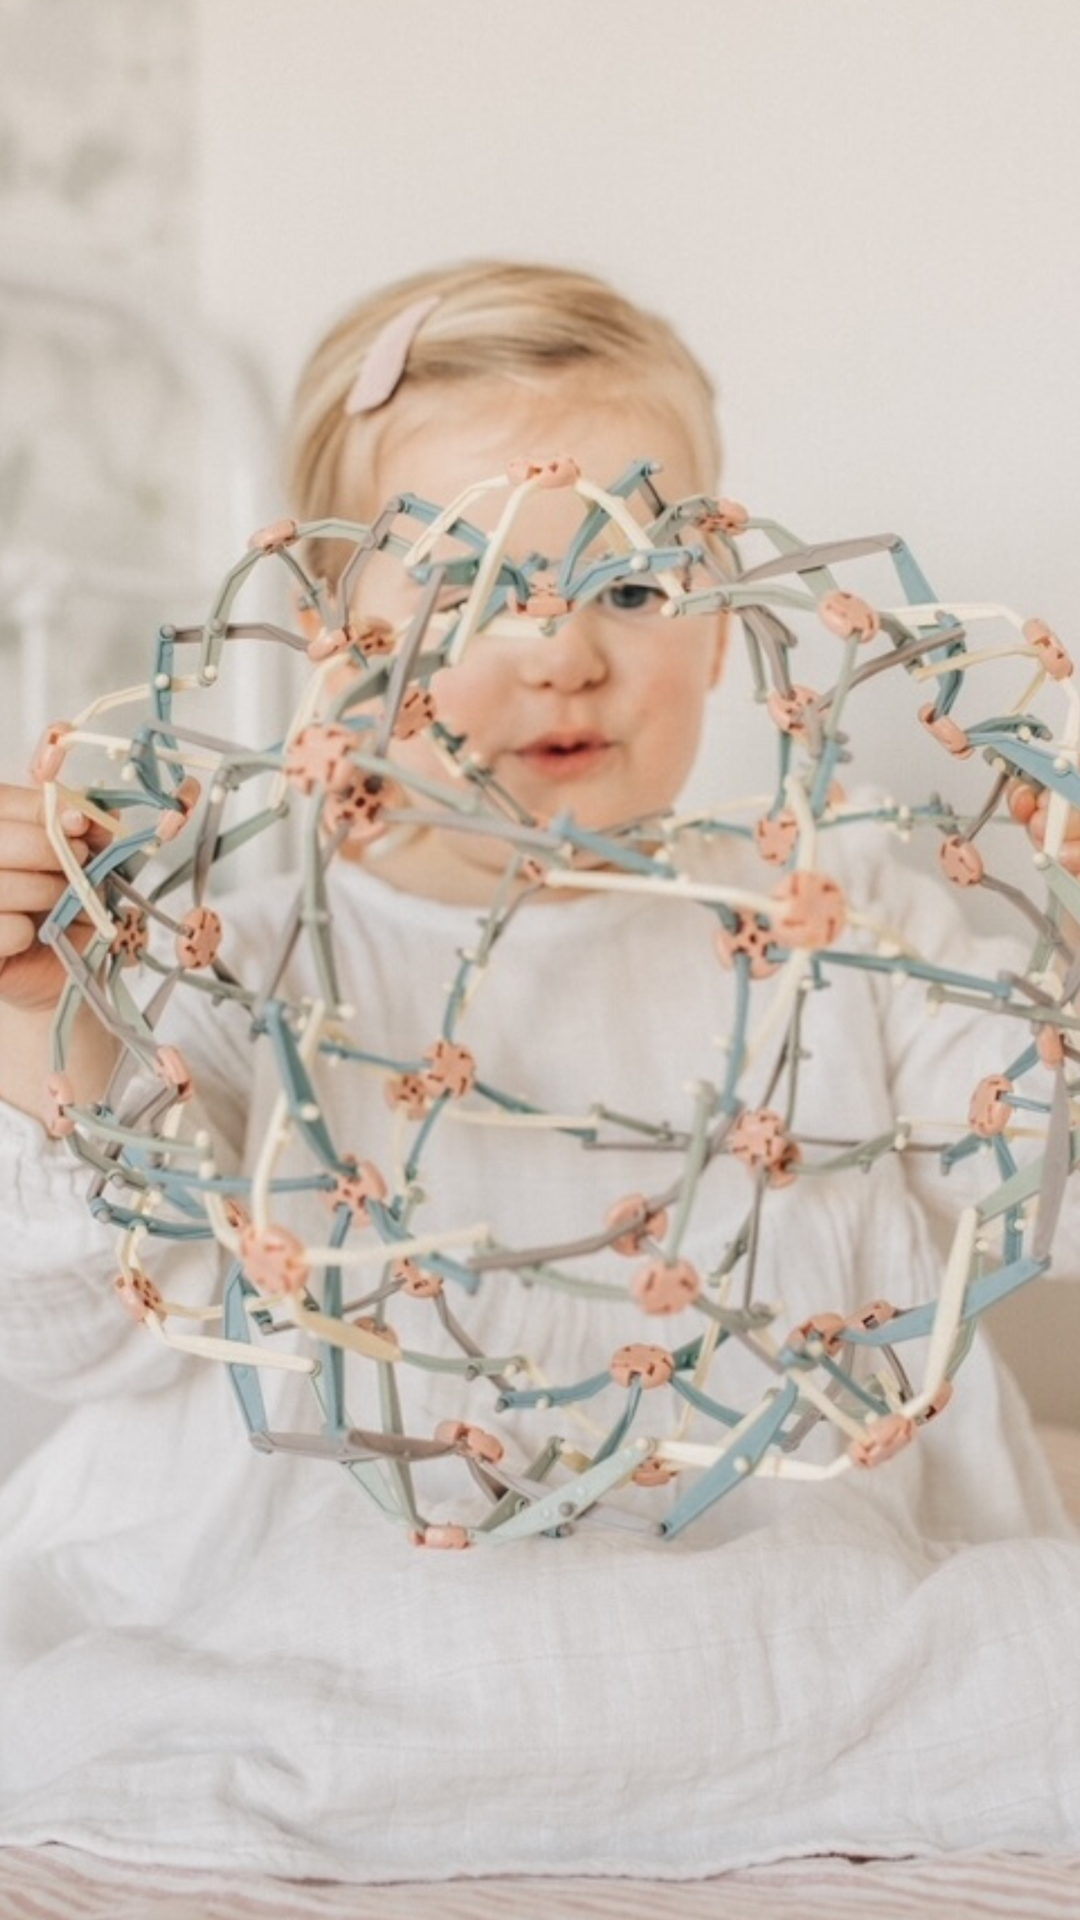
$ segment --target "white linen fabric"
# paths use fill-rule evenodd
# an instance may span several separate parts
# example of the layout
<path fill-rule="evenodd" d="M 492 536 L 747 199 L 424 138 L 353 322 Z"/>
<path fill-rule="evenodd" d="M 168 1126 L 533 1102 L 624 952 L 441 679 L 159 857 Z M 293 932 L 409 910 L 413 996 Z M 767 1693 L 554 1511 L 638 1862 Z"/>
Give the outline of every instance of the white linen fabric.
<path fill-rule="evenodd" d="M 981 1848 L 1076 1852 L 1080 1838 L 1080 1549 L 1013 1381 L 980 1334 L 947 1411 L 887 1468 L 808 1485 L 750 1482 L 672 1543 L 612 1528 L 465 1554 L 416 1551 L 337 1466 L 250 1453 L 222 1369 L 168 1353 L 116 1309 L 112 1236 L 87 1217 L 79 1168 L 32 1120 L 4 1109 L 0 1147 L 6 1257 L 0 1289 L 0 1365 L 74 1405 L 64 1425 L 0 1492 L 0 1842 L 24 1846 L 52 1840 L 127 1860 L 362 1881 L 494 1873 L 698 1875 L 815 1851 L 895 1855 Z M 561 1111 L 608 1107 L 686 1124 L 695 1081 L 718 1078 L 733 986 L 712 953 L 710 914 L 695 903 L 597 895 L 520 910 L 461 1028 L 488 1082 Z M 905 1305 L 936 1293 L 941 1263 L 934 1228 L 982 1171 L 968 1164 L 943 1183 L 930 1157 L 899 1157 L 858 1173 L 805 1180 L 769 1199 L 761 1243 L 760 1293 L 784 1301 L 789 1321 L 883 1295 Z M 806 1000 L 799 1128 L 824 1134 L 884 1131 L 899 1113 L 954 1115 L 1002 1052 L 999 1023 L 952 1007 L 928 1020 L 924 993 L 849 970 Z M 570 1139 L 506 1133 L 447 1119 L 424 1162 L 422 1226 L 482 1220 L 519 1245 L 588 1231 L 618 1194 L 664 1185 L 673 1163 L 655 1150 L 586 1152 Z M 417 1058 L 435 1037 L 457 951 L 476 940 L 477 913 L 396 893 L 372 872 L 341 866 L 330 880 L 343 983 L 361 1043 L 390 1057 Z M 537 1352 L 553 1381 L 583 1378 L 632 1337 L 674 1346 L 700 1329 L 692 1312 L 657 1323 L 634 1308 L 526 1287 L 499 1274 L 458 1311 L 490 1352 Z M 250 1156 L 278 1082 L 265 1038 L 251 1044 L 244 1019 L 174 997 L 169 1036 L 185 1047 L 223 1152 Z M 948 900 L 864 840 L 844 851 L 845 879 L 861 904 L 928 952 L 984 973 L 1016 957 L 970 940 Z M 377 1074 L 347 1069 L 328 1080 L 327 1113 L 338 1146 L 390 1168 L 401 1144 Z M 711 1166 L 684 1252 L 713 1264 L 747 1204 L 743 1170 L 722 1159 Z M 289 893 L 260 889 L 225 903 L 227 958 L 243 976 L 270 951 Z M 485 1419 L 445 1376 L 402 1374 L 406 1426 L 421 1434 L 446 1414 Z M 747 1407 L 769 1381 L 748 1351 L 725 1347 L 712 1388 Z M 471 1517 L 455 1461 L 417 1477 L 428 1518 Z M 189 1249 L 156 1270 L 166 1292 L 206 1296 L 215 1276 Z M 429 1302 L 396 1298 L 390 1318 L 406 1346 L 436 1343 Z M 274 1424 L 319 1424 L 311 1388 L 293 1379 L 275 1394 Z M 311 957 L 297 952 L 287 991 L 318 993 Z M 620 1404 L 614 1388 L 586 1409 L 601 1424 Z M 629 1506 L 662 1514 L 672 1492 L 660 1488 Z M 518 1420 L 524 1450 L 551 1417 Z M 349 1411 L 359 1425 L 378 1411 L 360 1395 Z M 837 1442 L 821 1431 L 809 1451 L 826 1460 Z M 328 1215 L 315 1207 L 304 1221 L 324 1238 Z M 1076 1254 L 1075 1208 L 1060 1237 Z M 596 1269 L 626 1282 L 625 1261 Z"/>

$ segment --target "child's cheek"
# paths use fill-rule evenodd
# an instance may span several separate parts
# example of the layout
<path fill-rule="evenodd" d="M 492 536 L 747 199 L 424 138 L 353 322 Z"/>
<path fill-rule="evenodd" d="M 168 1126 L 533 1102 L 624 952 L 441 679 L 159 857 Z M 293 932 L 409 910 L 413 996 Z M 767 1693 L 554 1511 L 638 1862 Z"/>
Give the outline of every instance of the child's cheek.
<path fill-rule="evenodd" d="M 406 740 L 391 740 L 387 756 L 395 766 L 424 779 L 445 782 L 448 776 L 448 769 L 445 760 L 436 750 L 427 734 L 420 734 Z"/>
<path fill-rule="evenodd" d="M 723 664 L 723 647 L 714 631 L 703 630 L 699 633 L 686 634 L 684 641 L 685 651 L 679 656 L 670 651 L 664 665 L 660 670 L 664 678 L 664 687 L 655 689 L 659 695 L 661 690 L 691 709 L 704 706 L 711 691 L 719 682 Z"/>
<path fill-rule="evenodd" d="M 461 665 L 438 672 L 432 678 L 431 687 L 439 720 L 452 731 L 478 741 L 487 737 L 505 706 L 505 676 L 493 664 L 466 661 Z"/>

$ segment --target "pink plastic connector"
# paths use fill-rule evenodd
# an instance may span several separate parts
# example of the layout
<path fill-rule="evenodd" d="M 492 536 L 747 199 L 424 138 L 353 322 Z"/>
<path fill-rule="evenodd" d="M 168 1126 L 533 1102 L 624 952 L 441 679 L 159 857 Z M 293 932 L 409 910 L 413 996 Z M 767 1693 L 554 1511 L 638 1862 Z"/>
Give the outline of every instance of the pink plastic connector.
<path fill-rule="evenodd" d="M 385 810 L 401 803 L 401 790 L 397 785 L 378 774 L 354 769 L 351 784 L 328 793 L 323 805 L 322 820 L 327 831 L 334 832 L 342 823 L 349 827 L 347 838 L 350 843 L 366 844 L 379 837 L 386 831 Z"/>
<path fill-rule="evenodd" d="M 662 1347 L 638 1343 L 630 1343 L 616 1350 L 610 1361 L 610 1372 L 617 1383 L 627 1388 L 638 1379 L 644 1389 L 652 1389 L 669 1384 L 674 1372 L 674 1356 Z"/>
<path fill-rule="evenodd" d="M 321 628 L 309 638 L 306 650 L 309 657 L 315 664 L 340 655 L 355 647 L 367 658 L 388 654 L 394 651 L 396 643 L 394 629 L 389 622 L 379 616 L 369 616 L 358 626 L 349 620 L 339 628 L 331 629 Z"/>
<path fill-rule="evenodd" d="M 865 1436 L 849 1443 L 848 1455 L 857 1466 L 867 1468 L 879 1465 L 893 1458 L 916 1437 L 916 1424 L 910 1417 L 897 1413 L 879 1417 L 867 1429 Z"/>
<path fill-rule="evenodd" d="M 861 644 L 874 638 L 880 630 L 880 620 L 876 611 L 863 597 L 839 590 L 826 595 L 818 604 L 818 613 L 826 627 L 838 637 L 844 639 L 855 637 Z"/>
<path fill-rule="evenodd" d="M 409 1536 L 411 1544 L 422 1547 L 449 1550 L 461 1550 L 471 1547 L 472 1541 L 468 1530 L 462 1525 L 446 1523 L 448 1524 L 429 1524 L 421 1530 L 413 1530 Z"/>
<path fill-rule="evenodd" d="M 703 509 L 696 518 L 695 523 L 705 531 L 720 531 L 733 535 L 740 535 L 746 531 L 750 517 L 748 509 L 740 502 L 727 498 L 721 498 L 715 502 L 715 509 Z"/>
<path fill-rule="evenodd" d="M 404 1073 L 389 1076 L 384 1085 L 384 1094 L 389 1106 L 403 1109 L 408 1120 L 421 1121 L 430 1109 L 433 1096 L 423 1076 L 416 1073 Z"/>
<path fill-rule="evenodd" d="M 248 541 L 248 550 L 260 552 L 267 555 L 279 552 L 295 542 L 299 534 L 299 528 L 296 520 L 285 518 L 269 524 L 253 532 Z"/>
<path fill-rule="evenodd" d="M 806 732 L 805 719 L 807 710 L 819 697 L 818 691 L 806 685 L 794 685 L 786 692 L 775 690 L 769 694 L 766 704 L 768 714 L 780 731 L 798 738 Z"/>
<path fill-rule="evenodd" d="M 220 916 L 209 907 L 202 906 L 191 909 L 183 918 L 180 931 L 176 938 L 176 954 L 183 967 L 200 968 L 211 965 L 216 958 L 222 941 L 223 928 Z"/>
<path fill-rule="evenodd" d="M 865 1331 L 869 1331 L 886 1323 L 897 1315 L 898 1309 L 891 1303 L 883 1299 L 876 1299 L 867 1303 L 848 1316 L 846 1324 L 853 1328 Z"/>
<path fill-rule="evenodd" d="M 1041 665 L 1048 676 L 1059 682 L 1074 674 L 1074 663 L 1070 655 L 1057 636 L 1043 620 L 1031 619 L 1024 623 L 1022 631 L 1025 641 L 1036 651 Z"/>
<path fill-rule="evenodd" d="M 664 1208 L 649 1213 L 645 1195 L 634 1193 L 621 1198 L 610 1207 L 605 1216 L 605 1226 L 610 1229 L 617 1227 L 624 1229 L 611 1243 L 614 1251 L 627 1256 L 635 1256 L 640 1253 L 648 1240 L 660 1240 L 667 1230 L 668 1216 Z"/>
<path fill-rule="evenodd" d="M 303 1243 L 287 1229 L 272 1225 L 260 1231 L 252 1222 L 240 1234 L 240 1256 L 247 1276 L 260 1291 L 273 1295 L 302 1293 L 307 1284 L 309 1268 Z"/>
<path fill-rule="evenodd" d="M 767 950 L 773 938 L 771 929 L 761 926 L 751 912 L 739 912 L 738 925 L 734 930 L 720 926 L 713 937 L 720 961 L 727 967 L 734 966 L 737 956 L 746 955 L 749 959 L 749 971 L 752 979 L 761 979 L 776 973 L 781 963 L 770 958 Z"/>
<path fill-rule="evenodd" d="M 826 1354 L 833 1357 L 840 1351 L 847 1324 L 841 1316 L 832 1312 L 824 1312 L 811 1316 L 788 1333 L 785 1345 L 795 1349 L 806 1346 L 814 1342 L 820 1342 Z"/>
<path fill-rule="evenodd" d="M 172 1045 L 164 1045 L 156 1049 L 155 1060 L 156 1071 L 161 1079 L 176 1089 L 179 1101 L 186 1101 L 191 1098 L 193 1091 L 193 1080 L 186 1060 L 180 1049 Z"/>
<path fill-rule="evenodd" d="M 439 1039 L 423 1056 L 430 1064 L 422 1077 L 426 1092 L 437 1097 L 447 1094 L 454 1099 L 464 1097 L 474 1086 L 476 1075 L 476 1060 L 469 1050 L 445 1039 Z"/>
<path fill-rule="evenodd" d="M 291 741 L 287 750 L 284 768 L 286 779 L 303 793 L 309 795 L 321 786 L 340 791 L 348 790 L 355 782 L 357 770 L 351 756 L 356 739 L 348 728 L 335 724 L 320 725 L 313 724 L 306 727 Z"/>
<path fill-rule="evenodd" d="M 582 475 L 577 461 L 566 455 L 544 460 L 519 458 L 510 462 L 507 469 L 508 477 L 515 486 L 534 480 L 538 481 L 541 489 L 563 488 L 575 485 Z"/>
<path fill-rule="evenodd" d="M 116 925 L 109 950 L 110 954 L 119 957 L 123 966 L 136 965 L 149 944 L 148 916 L 133 905 L 127 905 Z"/>
<path fill-rule="evenodd" d="M 428 728 L 437 718 L 435 699 L 429 689 L 416 685 L 407 689 L 402 699 L 393 727 L 393 735 L 399 739 L 408 739 Z"/>
<path fill-rule="evenodd" d="M 322 628 L 307 642 L 306 653 L 313 663 L 319 664 L 344 653 L 354 644 L 355 635 L 348 622 L 345 626 L 333 629 Z"/>
<path fill-rule="evenodd" d="M 774 891 L 773 898 L 779 905 L 773 923 L 777 943 L 792 948 L 816 950 L 829 946 L 845 928 L 847 917 L 845 897 L 837 882 L 828 875 L 813 871 L 801 871 L 785 876 Z"/>
<path fill-rule="evenodd" d="M 420 1267 L 417 1263 L 409 1259 L 403 1259 L 394 1264 L 393 1277 L 402 1284 L 403 1291 L 411 1297 L 420 1298 L 436 1298 L 444 1292 L 444 1283 L 441 1277 Z"/>
<path fill-rule="evenodd" d="M 30 765 L 30 776 L 38 785 L 59 778 L 68 749 L 66 743 L 67 738 L 75 729 L 70 721 L 57 721 L 46 728 L 35 750 Z"/>
<path fill-rule="evenodd" d="M 570 611 L 573 604 L 556 591 L 556 574 L 538 571 L 529 583 L 530 589 L 528 597 L 525 601 L 520 600 L 512 591 L 507 595 L 506 610 L 514 615 L 526 615 L 543 620 L 560 616 Z"/>
<path fill-rule="evenodd" d="M 701 1279 L 695 1267 L 688 1260 L 680 1260 L 669 1263 L 660 1258 L 644 1265 L 634 1277 L 631 1287 L 632 1295 L 645 1312 L 658 1315 L 666 1315 L 681 1311 L 698 1297 L 701 1291 Z"/>
<path fill-rule="evenodd" d="M 356 643 L 362 653 L 368 658 L 387 655 L 393 652 L 396 646 L 395 630 L 390 622 L 381 617 L 372 615 L 365 618 L 357 630 Z"/>
<path fill-rule="evenodd" d="M 502 1442 L 494 1435 L 479 1427 L 451 1419 L 439 1422 L 435 1429 L 435 1438 L 482 1463 L 495 1464 L 503 1458 L 505 1450 Z"/>
<path fill-rule="evenodd" d="M 632 1472 L 631 1479 L 636 1484 L 648 1487 L 667 1484 L 676 1476 L 674 1468 L 661 1460 L 653 1458 L 646 1461 Z"/>
<path fill-rule="evenodd" d="M 1013 1121 L 1013 1111 L 1007 1100 L 1013 1089 L 1013 1082 L 1004 1074 L 987 1075 L 977 1083 L 969 1107 L 968 1118 L 971 1129 L 985 1139 L 1001 1135 Z"/>
<path fill-rule="evenodd" d="M 140 1270 L 128 1275 L 121 1274 L 114 1280 L 114 1288 L 125 1309 L 136 1323 L 145 1323 L 151 1316 L 164 1317 L 164 1300 L 162 1294 L 153 1281 Z"/>
<path fill-rule="evenodd" d="M 333 1209 L 346 1204 L 353 1212 L 356 1225 L 363 1226 L 370 1224 L 369 1201 L 384 1201 L 389 1191 L 386 1180 L 378 1168 L 369 1160 L 359 1161 L 352 1155 L 345 1155 L 350 1171 L 337 1177 L 335 1187 L 324 1195 L 325 1202 Z"/>
<path fill-rule="evenodd" d="M 200 799 L 202 790 L 200 782 L 191 775 L 183 779 L 172 798 L 176 806 L 160 814 L 156 830 L 158 840 L 166 844 L 175 840 L 185 829 Z"/>
<path fill-rule="evenodd" d="M 950 882 L 961 887 L 969 887 L 981 883 L 985 870 L 981 854 L 975 845 L 958 835 L 952 835 L 945 840 L 940 849 L 939 856 L 943 871 Z"/>
<path fill-rule="evenodd" d="M 921 723 L 948 752 L 958 758 L 969 758 L 975 752 L 967 735 L 948 715 L 935 715 L 933 703 L 928 703 L 919 709 L 918 717 Z"/>
<path fill-rule="evenodd" d="M 753 832 L 755 844 L 760 857 L 768 864 L 784 864 L 791 856 L 798 842 L 799 832 L 797 818 L 792 810 L 786 808 L 774 817 L 764 816 L 754 823 Z"/>
<path fill-rule="evenodd" d="M 735 1122 L 728 1136 L 730 1152 L 743 1163 L 751 1173 L 766 1172 L 770 1186 L 787 1186 L 796 1178 L 794 1168 L 800 1157 L 800 1149 L 785 1130 L 781 1116 L 771 1109 L 745 1110 Z"/>
<path fill-rule="evenodd" d="M 747 1110 L 740 1114 L 728 1134 L 728 1143 L 731 1153 L 754 1171 L 776 1167 L 783 1164 L 791 1143 L 780 1114 L 767 1108 L 756 1110 Z"/>
<path fill-rule="evenodd" d="M 357 1315 L 350 1324 L 361 1330 L 377 1337 L 388 1344 L 398 1348 L 400 1358 L 400 1343 L 397 1333 L 391 1325 L 378 1319 L 374 1314 Z"/>

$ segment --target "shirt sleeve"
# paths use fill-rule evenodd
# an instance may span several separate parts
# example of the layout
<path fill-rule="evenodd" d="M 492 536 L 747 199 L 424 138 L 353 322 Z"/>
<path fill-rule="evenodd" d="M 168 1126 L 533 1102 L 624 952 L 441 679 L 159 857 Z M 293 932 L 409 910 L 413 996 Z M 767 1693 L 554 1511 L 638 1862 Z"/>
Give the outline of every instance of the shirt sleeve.
<path fill-rule="evenodd" d="M 0 1375 L 52 1399 L 75 1401 L 122 1392 L 155 1390 L 199 1360 L 176 1353 L 128 1315 L 116 1294 L 119 1230 L 91 1214 L 86 1193 L 93 1174 L 63 1140 L 52 1140 L 39 1121 L 0 1100 L 0 1227 L 5 1252 L 0 1268 Z M 199 987 L 177 987 L 155 1029 L 156 1038 L 181 1049 L 192 1075 L 195 1097 L 184 1110 L 183 1135 L 189 1139 L 200 1126 L 211 1134 L 216 1167 L 227 1174 L 242 1164 L 251 1082 L 250 1019 L 236 1002 L 217 1001 Z M 177 1242 L 162 1236 L 154 1240 L 153 1280 L 167 1299 L 198 1306 L 211 1302 L 220 1286 L 223 1258 L 214 1240 Z M 243 913 L 229 916 L 237 934 L 234 950 L 244 965 L 260 937 Z"/>
<path fill-rule="evenodd" d="M 116 1229 L 92 1216 L 86 1198 L 88 1170 L 61 1141 L 52 1141 L 39 1121 L 0 1101 L 0 1185 L 4 1258 L 0 1270 L 0 1375 L 52 1399 L 71 1402 L 123 1392 L 160 1389 L 186 1361 L 126 1314 L 112 1284 L 119 1270 Z M 167 1296 L 197 1305 L 213 1296 L 218 1264 L 216 1245 L 208 1243 L 173 1244 L 156 1264 L 157 1282 Z"/>

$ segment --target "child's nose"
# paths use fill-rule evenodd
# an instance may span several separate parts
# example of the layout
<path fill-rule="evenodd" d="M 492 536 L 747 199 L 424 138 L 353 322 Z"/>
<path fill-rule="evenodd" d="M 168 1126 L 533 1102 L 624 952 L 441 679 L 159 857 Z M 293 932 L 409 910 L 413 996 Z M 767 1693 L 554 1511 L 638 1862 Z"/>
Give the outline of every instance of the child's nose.
<path fill-rule="evenodd" d="M 608 675 L 608 662 L 593 611 L 588 607 L 564 617 L 550 634 L 536 633 L 523 643 L 520 659 L 521 677 L 527 685 L 538 688 L 549 687 L 564 693 L 574 692 L 601 683 Z"/>

